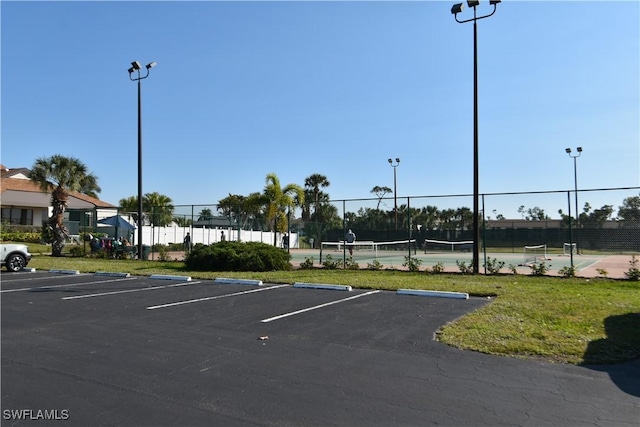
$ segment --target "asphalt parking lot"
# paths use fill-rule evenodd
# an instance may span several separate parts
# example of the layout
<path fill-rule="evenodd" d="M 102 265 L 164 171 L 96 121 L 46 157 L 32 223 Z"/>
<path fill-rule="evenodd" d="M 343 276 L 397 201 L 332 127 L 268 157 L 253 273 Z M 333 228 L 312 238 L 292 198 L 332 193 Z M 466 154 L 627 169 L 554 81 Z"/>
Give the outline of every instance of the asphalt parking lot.
<path fill-rule="evenodd" d="M 438 327 L 490 302 L 484 299 L 433 298 L 357 289 L 350 291 L 297 288 L 287 285 L 265 284 L 258 286 L 192 281 L 42 272 L 1 274 L 2 364 L 2 426 L 60 425 L 71 426 L 444 426 L 637 426 L 640 422 L 640 362 L 593 368 L 499 357 L 458 350 L 432 340 Z"/>

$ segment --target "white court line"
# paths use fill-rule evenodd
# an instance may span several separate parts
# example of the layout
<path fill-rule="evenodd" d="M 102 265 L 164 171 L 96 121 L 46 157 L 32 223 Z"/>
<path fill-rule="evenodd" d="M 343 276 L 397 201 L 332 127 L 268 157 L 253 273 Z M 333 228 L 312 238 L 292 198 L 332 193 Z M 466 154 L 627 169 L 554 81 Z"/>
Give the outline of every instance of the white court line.
<path fill-rule="evenodd" d="M 198 302 L 218 299 L 247 294 L 285 287 L 290 285 L 277 285 L 273 286 L 264 288 L 252 289 L 253 290 L 239 292 L 217 296 L 200 298 L 196 299 L 164 304 L 155 306 L 151 306 L 147 307 L 147 310 L 151 310 L 155 309 L 164 308 L 180 305 Z"/>
<path fill-rule="evenodd" d="M 195 282 L 188 282 L 169 285 L 159 286 L 126 290 L 107 292 L 91 294 L 82 295 L 62 298 L 64 300 L 68 300 L 86 298 L 119 294 L 135 292 L 161 289 L 182 286 L 190 285 L 194 284 L 201 283 L 199 280 Z"/>
<path fill-rule="evenodd" d="M 262 324 L 283 318 L 295 315 L 309 311 L 321 308 L 335 304 L 345 302 L 354 299 L 373 294 L 380 292 L 380 290 L 375 290 L 361 294 L 360 294 L 343 299 L 334 301 L 319 305 L 303 309 L 273 317 L 266 319 L 261 320 Z"/>
<path fill-rule="evenodd" d="M 134 278 L 126 278 L 106 280 L 99 281 L 85 282 L 72 284 L 68 284 L 49 286 L 35 287 L 15 289 L 5 290 L 0 291 L 0 293 L 6 293 L 13 292 L 34 290 L 43 289 L 48 289 L 64 287 L 72 287 L 76 286 L 96 284 L 105 283 L 128 280 L 134 280 L 137 278 L 133 277 Z"/>

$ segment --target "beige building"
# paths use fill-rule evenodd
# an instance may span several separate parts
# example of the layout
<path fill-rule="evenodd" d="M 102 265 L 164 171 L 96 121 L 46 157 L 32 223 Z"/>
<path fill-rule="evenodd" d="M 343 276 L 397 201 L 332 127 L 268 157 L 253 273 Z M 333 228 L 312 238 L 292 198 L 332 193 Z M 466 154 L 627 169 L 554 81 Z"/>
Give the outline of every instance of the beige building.
<path fill-rule="evenodd" d="M 0 164 L 0 195 L 1 217 L 3 224 L 19 225 L 40 227 L 50 216 L 52 212 L 50 193 L 45 192 L 28 178 L 29 168 L 9 168 Z M 69 198 L 68 205 L 64 220 L 71 234 L 78 234 L 79 227 L 93 227 L 98 219 L 117 214 L 117 206 L 77 192 L 72 192 Z"/>

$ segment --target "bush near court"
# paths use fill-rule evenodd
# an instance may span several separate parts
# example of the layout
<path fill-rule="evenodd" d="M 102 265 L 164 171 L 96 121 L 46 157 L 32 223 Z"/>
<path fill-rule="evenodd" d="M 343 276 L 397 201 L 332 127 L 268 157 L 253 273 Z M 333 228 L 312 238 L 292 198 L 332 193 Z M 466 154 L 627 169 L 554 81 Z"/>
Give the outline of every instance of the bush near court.
<path fill-rule="evenodd" d="M 185 258 L 185 267 L 190 270 L 203 271 L 252 271 L 257 272 L 287 270 L 291 270 L 292 266 L 290 262 L 291 257 L 288 252 L 276 247 L 260 242 L 237 242 L 225 241 L 209 245 L 196 244 Z"/>

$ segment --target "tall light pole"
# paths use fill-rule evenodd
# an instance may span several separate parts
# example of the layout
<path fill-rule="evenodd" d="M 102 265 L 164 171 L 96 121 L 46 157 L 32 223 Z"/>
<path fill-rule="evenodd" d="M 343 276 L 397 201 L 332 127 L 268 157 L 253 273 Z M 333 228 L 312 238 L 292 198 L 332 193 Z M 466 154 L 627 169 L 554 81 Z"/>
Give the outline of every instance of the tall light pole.
<path fill-rule="evenodd" d="M 137 96 L 138 100 L 137 104 L 138 110 L 138 189 L 138 207 L 137 211 L 138 221 L 138 240 L 137 245 L 138 257 L 139 261 L 143 259 L 142 230 L 143 221 L 142 216 L 142 200 L 143 196 L 142 191 L 142 133 L 141 84 L 141 80 L 147 78 L 149 75 L 149 70 L 158 64 L 156 62 L 152 62 L 146 65 L 146 74 L 141 76 L 141 65 L 137 60 L 131 63 L 132 67 L 128 69 L 130 80 L 137 81 Z M 134 77 L 134 73 L 137 73 L 137 77 Z"/>
<path fill-rule="evenodd" d="M 394 166 L 393 160 L 389 157 L 388 162 L 393 169 L 394 173 L 394 201 L 395 223 L 395 228 L 397 231 L 398 227 L 398 221 L 397 200 L 397 189 L 396 170 L 399 165 L 400 161 L 400 157 L 395 159 L 396 164 Z"/>
<path fill-rule="evenodd" d="M 474 59 L 473 63 L 474 75 L 474 137 L 473 150 L 474 152 L 473 163 L 474 176 L 473 201 L 473 274 L 479 273 L 479 242 L 480 238 L 479 225 L 479 169 L 478 146 L 478 87 L 477 64 L 477 20 L 489 17 L 495 13 L 497 5 L 502 0 L 490 0 L 489 4 L 493 6 L 493 10 L 489 15 L 477 16 L 476 9 L 480 2 L 479 0 L 468 0 L 467 3 L 469 7 L 473 8 L 473 18 L 463 20 L 459 20 L 457 16 L 463 9 L 463 3 L 457 3 L 452 7 L 451 12 L 458 23 L 462 23 L 473 22 L 474 40 Z"/>
<path fill-rule="evenodd" d="M 574 167 L 574 181 L 575 203 L 576 227 L 576 239 L 577 243 L 579 242 L 579 227 L 580 229 L 578 206 L 578 195 L 577 172 L 577 159 L 581 154 L 583 150 L 581 146 L 576 148 L 577 154 L 572 156 L 572 152 L 571 148 L 566 148 L 565 150 L 568 155 L 573 159 Z M 580 245 L 576 243 L 576 253 L 579 253 L 579 247 Z M 570 250 L 573 250 L 571 246 L 573 242 L 570 242 Z"/>

